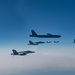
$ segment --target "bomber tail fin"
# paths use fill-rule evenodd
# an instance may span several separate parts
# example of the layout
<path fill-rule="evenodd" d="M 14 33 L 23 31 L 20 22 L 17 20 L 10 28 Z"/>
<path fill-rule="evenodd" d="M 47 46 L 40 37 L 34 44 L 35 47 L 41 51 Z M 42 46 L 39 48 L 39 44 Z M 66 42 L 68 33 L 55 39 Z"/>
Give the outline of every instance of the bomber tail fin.
<path fill-rule="evenodd" d="M 37 35 L 37 33 L 33 30 L 31 30 L 32 34 L 33 35 Z"/>

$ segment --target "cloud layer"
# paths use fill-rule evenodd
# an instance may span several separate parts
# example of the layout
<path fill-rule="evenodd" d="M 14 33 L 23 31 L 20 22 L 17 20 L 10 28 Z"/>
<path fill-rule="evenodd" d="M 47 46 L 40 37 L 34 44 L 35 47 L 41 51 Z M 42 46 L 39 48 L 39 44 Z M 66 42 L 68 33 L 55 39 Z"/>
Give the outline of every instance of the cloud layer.
<path fill-rule="evenodd" d="M 39 70 L 48 69 L 48 68 L 52 70 L 68 69 L 75 69 L 75 55 L 71 53 L 67 52 L 62 52 L 64 53 L 58 52 L 60 53 L 56 52 L 58 53 L 54 52 L 56 53 L 52 52 L 37 52 L 34 54 L 29 54 L 26 56 L 11 56 L 9 51 L 5 52 L 7 51 L 3 52 L 5 51 L 1 51 L 0 54 L 0 74 L 4 74 L 2 75 L 7 74 L 15 73 L 23 71 L 28 71 Z"/>

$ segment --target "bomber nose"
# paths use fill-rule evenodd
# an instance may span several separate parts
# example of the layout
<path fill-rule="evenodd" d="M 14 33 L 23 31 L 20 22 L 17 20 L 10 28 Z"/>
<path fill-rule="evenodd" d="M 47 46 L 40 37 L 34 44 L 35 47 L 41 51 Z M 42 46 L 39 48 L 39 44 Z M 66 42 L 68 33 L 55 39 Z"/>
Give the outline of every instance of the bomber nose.
<path fill-rule="evenodd" d="M 58 36 L 61 37 L 61 35 Z"/>
<path fill-rule="evenodd" d="M 61 35 L 60 36 L 61 38 Z"/>

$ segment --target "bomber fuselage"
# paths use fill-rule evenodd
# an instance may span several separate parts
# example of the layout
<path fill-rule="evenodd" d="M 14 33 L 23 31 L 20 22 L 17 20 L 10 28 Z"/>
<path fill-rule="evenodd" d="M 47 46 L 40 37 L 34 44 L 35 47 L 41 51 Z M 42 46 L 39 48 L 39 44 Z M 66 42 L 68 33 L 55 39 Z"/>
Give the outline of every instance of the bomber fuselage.
<path fill-rule="evenodd" d="M 43 38 L 60 38 L 62 36 L 58 35 L 30 35 L 30 37 L 34 37 Z"/>

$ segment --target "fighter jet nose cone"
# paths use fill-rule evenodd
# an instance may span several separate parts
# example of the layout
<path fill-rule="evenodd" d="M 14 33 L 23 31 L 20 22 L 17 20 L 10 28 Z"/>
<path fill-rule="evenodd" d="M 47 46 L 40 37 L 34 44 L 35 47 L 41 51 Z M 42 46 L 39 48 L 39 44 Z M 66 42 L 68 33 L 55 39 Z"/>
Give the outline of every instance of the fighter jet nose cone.
<path fill-rule="evenodd" d="M 35 51 L 32 52 L 35 53 Z"/>

